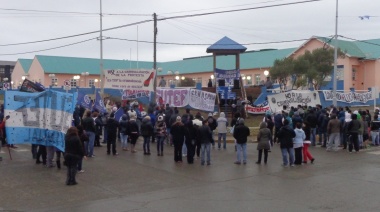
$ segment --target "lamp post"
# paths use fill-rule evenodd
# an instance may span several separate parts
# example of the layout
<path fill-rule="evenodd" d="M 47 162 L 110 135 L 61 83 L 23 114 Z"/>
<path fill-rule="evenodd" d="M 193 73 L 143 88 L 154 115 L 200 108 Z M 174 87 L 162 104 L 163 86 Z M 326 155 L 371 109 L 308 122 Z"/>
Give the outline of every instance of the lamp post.
<path fill-rule="evenodd" d="M 84 87 L 86 87 L 86 76 L 90 75 L 89 74 L 89 72 L 82 72 L 81 75 L 84 76 L 84 80 L 85 82 Z"/>
<path fill-rule="evenodd" d="M 210 77 L 212 81 L 213 87 L 216 85 L 215 82 L 215 77 L 213 73 Z"/>

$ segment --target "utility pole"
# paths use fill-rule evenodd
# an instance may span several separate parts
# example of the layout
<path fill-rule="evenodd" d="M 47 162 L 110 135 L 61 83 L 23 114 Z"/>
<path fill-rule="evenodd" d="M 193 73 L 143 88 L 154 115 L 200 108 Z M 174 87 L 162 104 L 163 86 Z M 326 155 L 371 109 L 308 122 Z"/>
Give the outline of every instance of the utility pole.
<path fill-rule="evenodd" d="M 101 93 L 99 94 L 103 95 L 104 93 L 104 86 L 103 71 L 103 45 L 102 28 L 102 0 L 100 0 L 100 81 Z"/>
<path fill-rule="evenodd" d="M 335 29 L 334 46 L 334 68 L 332 80 L 333 80 L 333 104 L 336 108 L 337 106 L 337 98 L 336 100 L 337 84 L 336 78 L 337 70 L 337 59 L 338 41 L 338 0 L 336 0 L 336 12 Z"/>
<path fill-rule="evenodd" d="M 153 14 L 154 24 L 154 34 L 153 51 L 153 70 L 155 74 L 154 77 L 153 90 L 153 94 L 151 99 L 151 103 L 155 103 L 156 92 L 157 82 L 157 61 L 156 54 L 157 48 L 156 50 L 157 34 L 157 17 L 156 13 Z"/>

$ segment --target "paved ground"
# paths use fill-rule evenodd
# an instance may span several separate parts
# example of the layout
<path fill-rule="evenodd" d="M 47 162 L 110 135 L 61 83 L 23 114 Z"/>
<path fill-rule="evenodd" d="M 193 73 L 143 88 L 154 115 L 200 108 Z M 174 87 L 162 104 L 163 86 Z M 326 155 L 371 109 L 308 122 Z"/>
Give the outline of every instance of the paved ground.
<path fill-rule="evenodd" d="M 173 160 L 173 148 L 165 146 L 165 156 L 159 157 L 154 154 L 150 156 L 144 156 L 141 151 L 141 141 L 136 154 L 119 151 L 120 156 L 106 156 L 105 147 L 100 147 L 95 150 L 96 157 L 84 162 L 85 173 L 78 174 L 77 179 L 79 184 L 75 186 L 64 185 L 66 171 L 34 164 L 29 149 L 30 145 L 20 145 L 18 149 L 11 150 L 13 161 L 8 160 L 7 149 L 2 149 L 6 153 L 0 153 L 4 160 L 0 164 L 0 211 L 156 211 L 345 211 L 378 211 L 380 191 L 380 148 L 350 154 L 342 151 L 337 153 L 327 152 L 318 147 L 310 149 L 316 159 L 315 164 L 309 164 L 298 167 L 281 167 L 280 151 L 277 145 L 270 154 L 268 165 L 258 165 L 254 163 L 257 157 L 256 144 L 250 143 L 248 147 L 248 165 L 234 165 L 235 155 L 233 144 L 228 144 L 227 150 L 212 150 L 212 166 L 201 166 L 198 159 L 194 165 L 182 164 L 175 164 Z"/>

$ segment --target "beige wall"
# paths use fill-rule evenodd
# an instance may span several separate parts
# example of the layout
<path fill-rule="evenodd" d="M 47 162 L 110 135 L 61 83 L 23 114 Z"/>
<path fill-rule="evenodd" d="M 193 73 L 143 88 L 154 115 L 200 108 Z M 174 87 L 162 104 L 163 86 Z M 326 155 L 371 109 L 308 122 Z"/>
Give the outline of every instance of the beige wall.
<path fill-rule="evenodd" d="M 18 60 L 13 70 L 11 77 L 12 81 L 14 82 L 13 87 L 16 88 L 20 85 L 21 82 L 22 84 L 22 76 L 26 75 L 25 74 L 25 71 L 22 66 L 20 62 Z"/>

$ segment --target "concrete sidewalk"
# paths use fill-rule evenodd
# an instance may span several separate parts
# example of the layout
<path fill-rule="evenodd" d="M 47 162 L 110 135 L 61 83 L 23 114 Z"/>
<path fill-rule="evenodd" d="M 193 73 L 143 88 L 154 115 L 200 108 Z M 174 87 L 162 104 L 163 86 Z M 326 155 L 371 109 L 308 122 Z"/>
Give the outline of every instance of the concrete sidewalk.
<path fill-rule="evenodd" d="M 7 149 L 2 149 L 3 160 L 0 164 L 0 211 L 165 211 L 355 211 L 378 211 L 380 190 L 380 166 L 379 162 L 380 148 L 374 148 L 357 153 L 337 152 L 327 152 L 319 147 L 311 148 L 311 152 L 316 159 L 315 164 L 308 164 L 297 167 L 282 167 L 279 146 L 275 146 L 269 156 L 268 165 L 258 165 L 254 163 L 257 158 L 256 144 L 248 143 L 248 165 L 235 165 L 236 155 L 232 144 L 227 144 L 227 150 L 211 149 L 212 166 L 201 166 L 198 159 L 191 165 L 187 164 L 185 158 L 183 164 L 173 163 L 173 147 L 165 146 L 164 157 L 157 157 L 154 144 L 151 148 L 153 155 L 143 156 L 139 142 L 136 153 L 121 151 L 119 156 L 107 156 L 105 147 L 94 148 L 96 157 L 84 161 L 85 172 L 77 175 L 78 186 L 65 186 L 66 169 L 47 168 L 36 164 L 32 159 L 29 145 L 21 145 L 16 149 L 11 149 L 13 160 L 9 160 Z"/>

